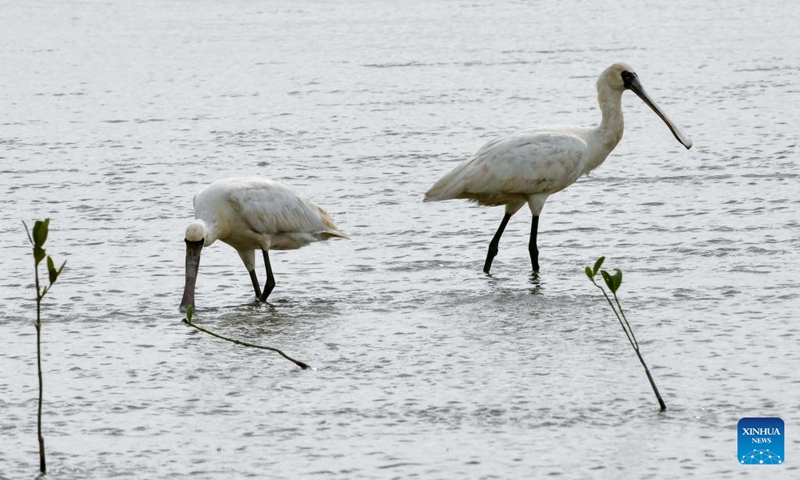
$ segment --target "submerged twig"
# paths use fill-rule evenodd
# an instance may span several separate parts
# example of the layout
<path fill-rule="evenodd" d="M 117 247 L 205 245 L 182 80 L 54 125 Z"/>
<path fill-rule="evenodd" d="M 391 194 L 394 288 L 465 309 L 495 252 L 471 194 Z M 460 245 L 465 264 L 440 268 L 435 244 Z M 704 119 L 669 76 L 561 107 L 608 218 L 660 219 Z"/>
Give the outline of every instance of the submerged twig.
<path fill-rule="evenodd" d="M 622 282 L 622 271 L 616 268 L 614 276 L 604 270 L 600 271 L 602 278 L 614 297 L 613 303 L 603 287 L 595 282 L 595 278 L 606 257 L 600 257 L 595 263 L 594 267 L 585 267 L 585 273 L 590 280 L 602 293 L 618 320 L 630 343 L 642 365 L 662 411 L 666 410 L 666 406 L 640 351 L 638 342 L 633 332 L 632 328 L 625 315 L 616 293 Z"/>
<path fill-rule="evenodd" d="M 187 316 L 182 321 L 189 326 L 217 338 L 239 345 L 254 348 L 272 351 L 277 353 L 298 366 L 303 370 L 311 368 L 311 366 L 301 361 L 292 358 L 277 348 L 257 345 L 226 337 L 215 333 L 194 324 L 191 320 L 193 312 L 191 305 L 187 310 Z"/>

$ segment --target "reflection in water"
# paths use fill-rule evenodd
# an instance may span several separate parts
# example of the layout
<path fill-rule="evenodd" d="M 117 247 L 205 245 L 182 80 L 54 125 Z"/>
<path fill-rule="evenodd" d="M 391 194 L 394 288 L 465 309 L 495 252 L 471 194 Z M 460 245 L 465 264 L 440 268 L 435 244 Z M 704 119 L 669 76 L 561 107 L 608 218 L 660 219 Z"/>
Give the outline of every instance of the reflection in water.
<path fill-rule="evenodd" d="M 538 295 L 542 294 L 542 286 L 543 288 L 542 282 L 540 278 L 540 272 L 531 272 L 528 279 L 529 283 L 533 287 L 528 291 L 533 295 Z"/>

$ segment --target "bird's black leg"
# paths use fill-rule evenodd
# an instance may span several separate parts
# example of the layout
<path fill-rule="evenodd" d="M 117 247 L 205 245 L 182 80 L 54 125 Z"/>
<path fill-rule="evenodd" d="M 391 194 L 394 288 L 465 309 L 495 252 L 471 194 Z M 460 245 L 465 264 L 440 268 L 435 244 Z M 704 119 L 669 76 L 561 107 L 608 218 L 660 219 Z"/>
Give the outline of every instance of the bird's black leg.
<path fill-rule="evenodd" d="M 539 253 L 537 246 L 537 237 L 539 217 L 537 216 L 533 216 L 531 227 L 531 231 L 529 243 L 529 251 L 531 259 L 533 271 L 538 273 L 539 269 L 538 257 Z"/>
<path fill-rule="evenodd" d="M 503 218 L 499 227 L 495 235 L 490 243 L 484 267 L 484 273 L 489 274 L 494 257 L 497 255 L 499 246 L 499 241 L 510 218 L 512 214 L 506 213 Z"/>
<path fill-rule="evenodd" d="M 249 273 L 254 289 L 256 298 L 260 298 L 261 292 L 258 280 L 256 275 L 255 270 L 250 270 Z"/>
<path fill-rule="evenodd" d="M 266 284 L 265 284 L 263 293 L 259 296 L 260 301 L 265 302 L 268 297 L 275 286 L 275 281 L 272 270 L 267 250 L 262 250 L 265 265 L 267 276 Z"/>

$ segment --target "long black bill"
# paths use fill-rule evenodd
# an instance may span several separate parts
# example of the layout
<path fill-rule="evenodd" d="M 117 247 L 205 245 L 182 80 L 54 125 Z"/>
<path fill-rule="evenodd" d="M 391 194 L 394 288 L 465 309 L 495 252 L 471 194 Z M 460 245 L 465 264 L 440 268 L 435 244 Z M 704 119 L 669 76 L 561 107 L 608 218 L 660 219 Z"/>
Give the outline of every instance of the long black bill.
<path fill-rule="evenodd" d="M 692 146 L 692 140 L 681 131 L 666 115 L 655 102 L 651 99 L 642 86 L 635 74 L 630 74 L 630 77 L 625 78 L 625 85 L 644 101 L 667 125 L 677 140 L 689 150 Z"/>
<path fill-rule="evenodd" d="M 185 311 L 188 306 L 195 307 L 195 287 L 199 268 L 200 254 L 204 244 L 204 240 L 193 242 L 185 239 L 186 248 L 185 283 L 183 297 L 180 306 L 180 311 Z"/>

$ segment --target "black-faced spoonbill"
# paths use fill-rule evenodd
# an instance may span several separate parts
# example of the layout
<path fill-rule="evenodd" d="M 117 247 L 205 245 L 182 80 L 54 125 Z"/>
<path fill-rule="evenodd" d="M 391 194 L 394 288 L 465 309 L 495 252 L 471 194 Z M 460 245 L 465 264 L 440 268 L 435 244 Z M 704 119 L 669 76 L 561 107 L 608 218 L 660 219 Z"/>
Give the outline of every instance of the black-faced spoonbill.
<path fill-rule="evenodd" d="M 505 205 L 505 214 L 497 231 L 490 243 L 483 271 L 488 274 L 498 250 L 500 238 L 511 216 L 527 203 L 533 215 L 529 245 L 529 250 L 533 271 L 539 272 L 537 234 L 539 217 L 547 197 L 566 188 L 583 175 L 598 167 L 615 147 L 623 135 L 623 117 L 621 107 L 621 95 L 626 90 L 632 90 L 665 122 L 678 141 L 689 150 L 693 142 L 677 128 L 646 93 L 633 69 L 625 63 L 615 63 L 606 69 L 597 80 L 598 101 L 602 114 L 602 121 L 598 127 L 556 126 L 539 127 L 512 133 L 492 140 L 479 149 L 473 156 L 436 182 L 425 195 L 425 202 L 452 199 L 465 199 L 487 206 Z"/>
<path fill-rule="evenodd" d="M 275 282 L 268 254 L 269 250 L 286 250 L 300 248 L 310 243 L 331 238 L 348 238 L 334 223 L 328 213 L 312 202 L 302 197 L 289 188 L 277 182 L 261 178 L 251 177 L 247 178 L 229 178 L 216 181 L 199 191 L 194 197 L 195 221 L 189 224 L 185 232 L 186 254 L 185 288 L 180 306 L 182 311 L 190 304 L 194 309 L 195 289 L 201 250 L 219 239 L 236 249 L 249 273 L 256 297 L 264 303 L 275 286 Z M 255 250 L 262 250 L 266 270 L 267 280 L 262 293 L 255 271 Z"/>

